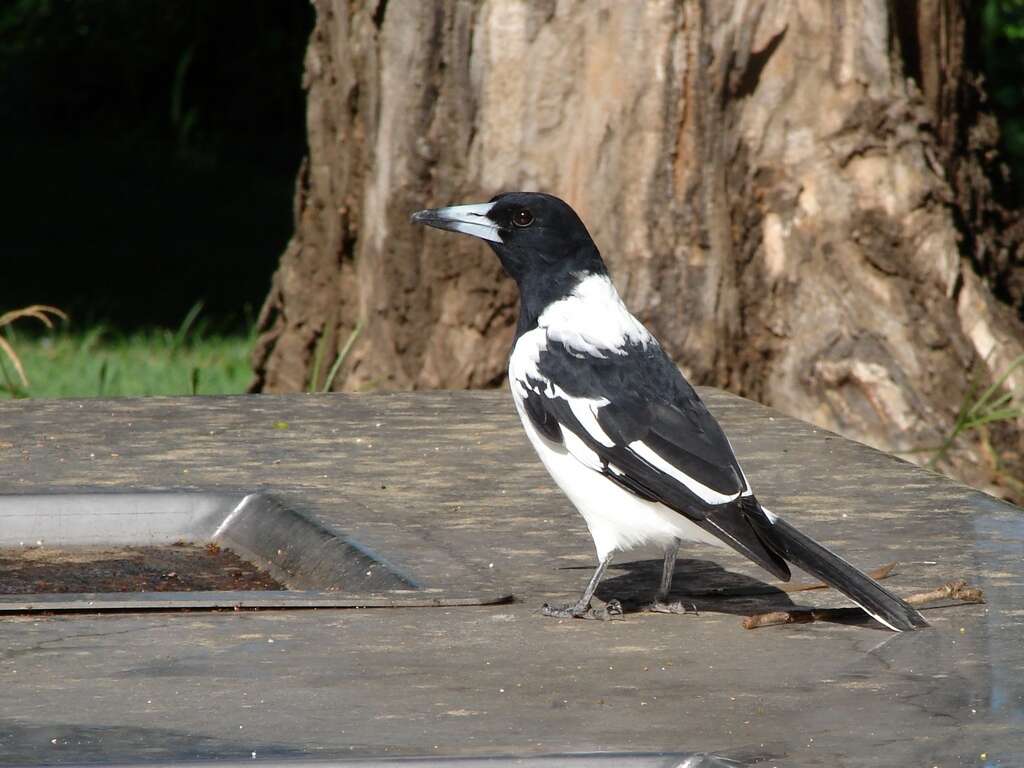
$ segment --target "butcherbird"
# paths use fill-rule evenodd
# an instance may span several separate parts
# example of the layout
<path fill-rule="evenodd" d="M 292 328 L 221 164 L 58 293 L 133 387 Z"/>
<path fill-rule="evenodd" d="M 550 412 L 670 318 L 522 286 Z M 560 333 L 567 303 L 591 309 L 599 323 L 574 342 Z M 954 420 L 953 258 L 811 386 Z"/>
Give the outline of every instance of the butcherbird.
<path fill-rule="evenodd" d="M 760 505 L 721 427 L 651 333 L 627 310 L 613 285 L 600 254 L 580 218 L 565 202 L 548 194 L 517 192 L 499 195 L 488 202 L 416 212 L 412 221 L 486 240 L 519 288 L 520 312 L 507 372 L 515 404 L 528 438 L 552 477 L 585 519 L 600 562 L 578 602 L 560 607 L 544 605 L 543 614 L 556 617 L 592 617 L 591 599 L 615 553 L 647 544 L 658 544 L 666 551 L 661 583 L 652 608 L 675 612 L 681 606 L 667 604 L 678 549 L 682 540 L 732 547 L 781 580 L 789 580 L 791 562 L 840 591 L 875 619 L 896 632 L 928 626 L 916 610 L 862 572 Z"/>

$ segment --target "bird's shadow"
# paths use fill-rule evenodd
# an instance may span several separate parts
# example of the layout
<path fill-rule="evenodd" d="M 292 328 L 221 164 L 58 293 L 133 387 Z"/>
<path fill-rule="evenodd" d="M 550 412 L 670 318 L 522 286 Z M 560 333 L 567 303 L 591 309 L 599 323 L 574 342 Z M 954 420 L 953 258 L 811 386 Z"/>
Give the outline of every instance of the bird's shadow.
<path fill-rule="evenodd" d="M 727 570 L 713 561 L 681 558 L 677 561 L 668 602 L 677 601 L 697 614 L 704 612 L 745 616 L 814 607 L 814 600 L 795 603 L 792 594 L 776 586 L 753 577 Z M 642 612 L 654 599 L 660 581 L 663 561 L 659 559 L 645 559 L 610 565 L 608 574 L 596 591 L 596 595 L 601 601 L 619 600 L 625 614 Z M 818 611 L 818 619 L 846 625 L 881 627 L 859 608 L 831 608 Z"/>

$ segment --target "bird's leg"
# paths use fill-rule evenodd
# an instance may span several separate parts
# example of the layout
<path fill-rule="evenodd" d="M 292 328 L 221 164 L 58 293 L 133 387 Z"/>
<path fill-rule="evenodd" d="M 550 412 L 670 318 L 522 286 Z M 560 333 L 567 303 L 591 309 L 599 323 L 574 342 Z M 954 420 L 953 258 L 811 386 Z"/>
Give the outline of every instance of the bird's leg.
<path fill-rule="evenodd" d="M 679 613 L 696 612 L 696 608 L 692 606 L 688 609 L 680 600 L 672 603 L 667 602 L 671 587 L 678 552 L 681 542 L 677 537 L 666 550 L 659 590 L 653 602 L 646 606 L 646 610 L 654 612 L 671 613 Z"/>
<path fill-rule="evenodd" d="M 567 604 L 560 607 L 555 607 L 545 603 L 541 611 L 544 616 L 559 618 L 602 618 L 606 619 L 622 613 L 622 608 L 617 600 L 609 601 L 605 608 L 599 612 L 591 611 L 590 604 L 593 596 L 612 559 L 612 554 L 608 554 L 599 564 L 578 602 L 574 605 Z"/>
<path fill-rule="evenodd" d="M 656 601 L 661 602 L 666 601 L 670 593 L 678 551 L 680 544 L 680 540 L 676 538 L 666 551 L 659 590 L 656 597 Z"/>

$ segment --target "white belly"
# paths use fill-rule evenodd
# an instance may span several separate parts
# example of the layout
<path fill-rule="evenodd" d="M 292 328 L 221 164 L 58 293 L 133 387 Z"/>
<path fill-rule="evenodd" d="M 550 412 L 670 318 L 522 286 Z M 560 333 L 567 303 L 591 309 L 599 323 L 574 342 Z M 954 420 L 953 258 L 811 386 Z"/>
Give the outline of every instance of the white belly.
<path fill-rule="evenodd" d="M 682 515 L 662 504 L 641 499 L 579 461 L 562 446 L 551 442 L 541 436 L 523 410 L 518 397 L 512 395 L 528 438 L 554 480 L 584 518 L 593 538 L 598 558 L 602 560 L 611 552 L 627 550 L 648 544 L 669 547 L 675 539 L 725 546 L 718 538 L 698 527 Z"/>

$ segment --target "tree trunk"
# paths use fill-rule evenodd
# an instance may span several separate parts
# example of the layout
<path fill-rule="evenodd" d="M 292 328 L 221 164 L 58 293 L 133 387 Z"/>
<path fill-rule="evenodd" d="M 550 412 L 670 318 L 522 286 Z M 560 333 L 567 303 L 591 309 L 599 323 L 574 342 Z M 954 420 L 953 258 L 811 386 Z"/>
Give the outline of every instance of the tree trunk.
<path fill-rule="evenodd" d="M 407 223 L 410 211 L 429 206 L 486 200 L 502 190 L 544 190 L 565 198 L 587 223 L 625 300 L 696 383 L 716 384 L 886 450 L 907 452 L 942 441 L 975 375 L 990 380 L 1024 350 L 1018 270 L 1024 230 L 991 199 L 994 123 L 978 111 L 982 96 L 972 67 L 972 20 L 954 0 L 838 0 L 658 1 L 394 0 L 375 3 L 317 0 L 318 19 L 307 54 L 309 156 L 296 186 L 296 229 L 261 315 L 254 391 L 322 389 L 338 356 L 348 351 L 330 385 L 334 389 L 489 386 L 502 382 L 515 318 L 515 290 L 488 249 L 467 238 L 445 237 Z M 1019 371 L 1007 383 L 1020 389 L 1024 376 Z"/>

